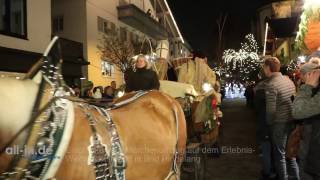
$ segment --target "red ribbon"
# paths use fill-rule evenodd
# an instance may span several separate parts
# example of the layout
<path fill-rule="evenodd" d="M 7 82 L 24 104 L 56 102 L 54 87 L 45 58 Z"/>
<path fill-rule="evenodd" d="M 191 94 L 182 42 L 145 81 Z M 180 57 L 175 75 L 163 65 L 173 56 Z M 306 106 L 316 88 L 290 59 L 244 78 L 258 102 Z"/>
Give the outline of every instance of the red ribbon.
<path fill-rule="evenodd" d="M 211 102 L 212 108 L 213 110 L 217 108 L 217 102 L 216 98 L 213 98 Z"/>

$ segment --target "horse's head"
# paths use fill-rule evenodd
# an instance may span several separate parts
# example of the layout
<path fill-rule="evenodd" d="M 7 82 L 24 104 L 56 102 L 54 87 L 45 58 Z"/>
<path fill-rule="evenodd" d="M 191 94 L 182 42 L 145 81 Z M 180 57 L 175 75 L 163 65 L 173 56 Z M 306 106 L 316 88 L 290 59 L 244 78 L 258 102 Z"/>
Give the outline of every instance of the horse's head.
<path fill-rule="evenodd" d="M 17 138 L 13 137 L 29 122 L 35 110 L 36 105 L 39 98 L 43 91 L 44 83 L 59 84 L 59 75 L 58 69 L 60 61 L 57 61 L 55 57 L 51 56 L 48 56 L 51 49 L 53 45 L 58 38 L 55 37 L 47 49 L 43 56 L 31 69 L 25 76 L 23 79 L 9 78 L 0 78 L 0 146 L 0 150 L 4 151 L 3 150 L 8 144 L 8 142 L 14 138 L 15 142 L 9 146 L 11 146 L 14 144 L 22 144 L 25 139 L 27 133 L 27 129 L 17 136 Z M 3 165 L 4 164 L 0 163 L 0 170 L 5 170 Z M 0 152 L 0 161 L 2 156 L 3 156 L 5 152 Z"/>

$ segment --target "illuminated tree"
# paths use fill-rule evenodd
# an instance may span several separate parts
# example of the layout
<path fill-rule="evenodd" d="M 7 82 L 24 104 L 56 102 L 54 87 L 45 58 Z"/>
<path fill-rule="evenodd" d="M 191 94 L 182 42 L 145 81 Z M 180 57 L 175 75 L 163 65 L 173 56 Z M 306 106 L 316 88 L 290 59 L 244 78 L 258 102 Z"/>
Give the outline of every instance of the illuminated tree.
<path fill-rule="evenodd" d="M 260 64 L 261 62 L 258 53 L 259 49 L 258 44 L 253 35 L 249 34 L 245 36 L 245 40 L 241 44 L 241 48 L 237 51 L 233 49 L 228 49 L 224 51 L 223 56 L 224 61 L 225 65 L 224 68 L 226 69 L 225 72 L 235 80 L 240 82 L 244 82 L 249 81 L 254 79 L 256 74 L 259 72 L 260 68 Z"/>

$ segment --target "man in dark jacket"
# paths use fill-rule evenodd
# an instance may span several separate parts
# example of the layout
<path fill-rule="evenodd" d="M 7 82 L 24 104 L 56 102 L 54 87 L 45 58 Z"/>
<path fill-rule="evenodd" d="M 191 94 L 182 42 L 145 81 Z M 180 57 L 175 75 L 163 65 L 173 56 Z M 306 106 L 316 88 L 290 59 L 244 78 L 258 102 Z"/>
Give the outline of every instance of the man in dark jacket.
<path fill-rule="evenodd" d="M 299 91 L 295 99 L 293 106 L 293 117 L 296 119 L 305 119 L 304 123 L 306 124 L 305 127 L 306 130 L 311 129 L 309 138 L 303 139 L 302 143 L 304 143 L 306 147 L 302 147 L 300 154 L 302 154 L 302 163 L 303 172 L 301 173 L 304 177 L 307 174 L 311 175 L 313 180 L 320 180 L 320 96 L 319 83 L 320 73 L 319 66 L 311 63 L 310 64 L 306 64 L 301 67 L 301 71 L 306 71 L 302 72 L 305 84 L 301 86 Z M 310 122 L 311 124 L 311 128 L 310 127 Z M 306 132 L 303 133 L 306 134 Z"/>
<path fill-rule="evenodd" d="M 266 80 L 263 80 L 258 83 L 254 89 L 254 105 L 257 117 L 257 136 L 258 142 L 261 148 L 262 158 L 262 176 L 261 180 L 269 180 L 273 179 L 277 176 L 274 172 L 274 164 L 272 156 L 272 152 L 271 133 L 269 127 L 266 121 L 266 103 L 265 92 Z"/>
<path fill-rule="evenodd" d="M 299 171 L 297 163 L 295 158 L 286 159 L 286 151 L 287 141 L 289 136 L 294 128 L 294 123 L 292 120 L 292 102 L 291 98 L 296 92 L 294 83 L 287 77 L 282 75 L 279 71 L 281 66 L 280 61 L 274 57 L 270 57 L 265 60 L 263 67 L 264 72 L 267 78 L 265 91 L 266 95 L 266 121 L 270 126 L 272 143 L 274 152 L 274 157 L 276 169 L 278 175 L 280 180 L 288 180 L 289 176 L 295 180 L 299 180 Z"/>
<path fill-rule="evenodd" d="M 150 64 L 144 55 L 139 55 L 136 62 L 135 66 L 135 70 L 132 71 L 128 73 L 126 84 L 126 92 L 136 91 L 141 90 L 151 90 L 153 89 L 158 90 L 160 86 L 159 80 L 157 75 L 156 72 L 151 69 L 151 65 Z"/>

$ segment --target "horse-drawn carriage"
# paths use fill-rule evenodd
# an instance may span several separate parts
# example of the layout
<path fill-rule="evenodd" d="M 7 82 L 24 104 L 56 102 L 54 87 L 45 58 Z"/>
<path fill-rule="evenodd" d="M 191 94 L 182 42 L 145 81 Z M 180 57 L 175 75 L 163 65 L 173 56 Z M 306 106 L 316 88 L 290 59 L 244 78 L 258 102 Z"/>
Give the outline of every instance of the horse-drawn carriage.
<path fill-rule="evenodd" d="M 195 60 L 191 60 L 191 58 L 179 58 L 171 63 L 175 67 L 175 71 L 178 77 L 178 82 L 172 81 L 160 81 L 160 91 L 167 93 L 178 101 L 184 112 L 187 123 L 188 140 L 185 160 L 182 168 L 185 172 L 194 173 L 194 177 L 196 180 L 204 178 L 206 154 L 207 156 L 206 147 L 212 147 L 218 140 L 220 122 L 222 115 L 220 108 L 221 98 L 219 82 L 216 80 L 215 73 L 211 70 L 203 59 L 196 58 Z M 219 152 L 218 146 L 214 149 L 218 154 Z"/>
<path fill-rule="evenodd" d="M 142 91 L 127 94 L 108 107 L 100 107 L 72 96 L 73 92 L 64 82 L 61 73 L 61 58 L 48 55 L 58 38 L 55 37 L 43 56 L 21 81 L 14 78 L 0 78 L 0 179 L 105 179 L 119 180 L 130 179 L 155 179 L 164 180 L 179 179 L 180 168 L 186 143 L 186 127 L 184 114 L 182 108 L 174 98 L 158 91 Z"/>

